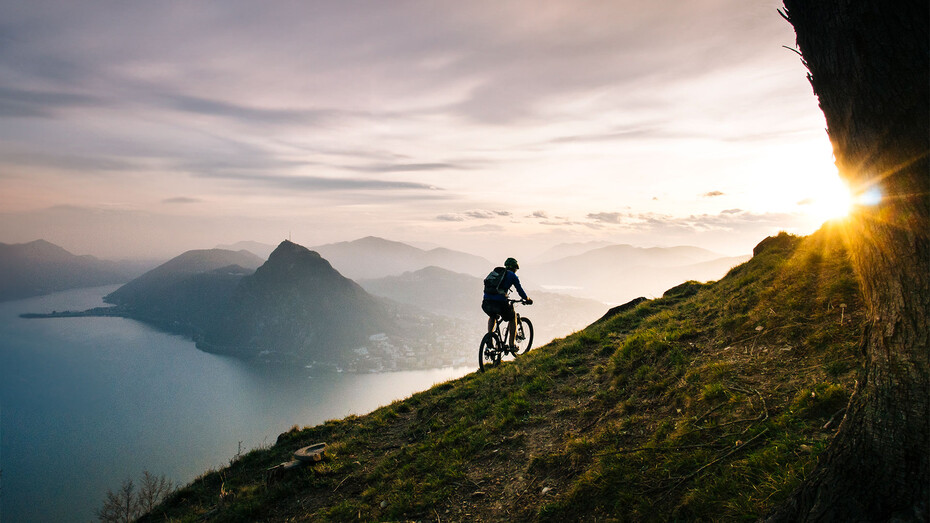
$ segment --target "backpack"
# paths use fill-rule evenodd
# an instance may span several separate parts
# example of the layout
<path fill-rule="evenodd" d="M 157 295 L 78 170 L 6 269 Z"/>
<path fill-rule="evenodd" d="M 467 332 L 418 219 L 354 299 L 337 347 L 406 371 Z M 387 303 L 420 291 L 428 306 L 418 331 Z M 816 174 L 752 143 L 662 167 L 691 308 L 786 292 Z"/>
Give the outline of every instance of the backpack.
<path fill-rule="evenodd" d="M 504 267 L 495 267 L 484 280 L 484 290 L 485 294 L 492 294 L 507 295 L 507 290 L 501 288 L 503 282 L 506 275 L 507 271 Z"/>

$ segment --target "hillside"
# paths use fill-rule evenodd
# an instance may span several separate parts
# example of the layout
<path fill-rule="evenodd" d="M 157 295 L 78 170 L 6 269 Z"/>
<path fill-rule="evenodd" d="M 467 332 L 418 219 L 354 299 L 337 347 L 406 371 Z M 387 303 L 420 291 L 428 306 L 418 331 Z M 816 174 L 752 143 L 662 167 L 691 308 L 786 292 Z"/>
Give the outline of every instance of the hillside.
<path fill-rule="evenodd" d="M 56 245 L 43 240 L 38 240 L 22 244 L 0 244 L 0 301 L 12 300 L 51 293 L 74 288 L 92 287 L 126 282 L 143 272 L 143 265 L 139 263 L 101 260 L 91 256 L 81 256 L 75 255 Z"/>
<path fill-rule="evenodd" d="M 782 234 L 759 243 L 753 258 L 714 283 L 686 282 L 669 290 L 660 298 L 616 309 L 589 327 L 485 373 L 473 373 L 359 417 L 353 417 L 283 433 L 272 447 L 249 452 L 223 470 L 210 472 L 178 491 L 148 516 L 147 521 L 351 521 L 360 520 L 515 521 L 582 521 L 755 520 L 782 501 L 810 470 L 836 430 L 858 372 L 856 351 L 863 315 L 858 287 L 841 241 L 826 229 L 804 239 Z M 320 441 L 330 444 L 325 462 L 279 475 L 268 475 L 268 468 L 290 459 L 291 451 Z"/>

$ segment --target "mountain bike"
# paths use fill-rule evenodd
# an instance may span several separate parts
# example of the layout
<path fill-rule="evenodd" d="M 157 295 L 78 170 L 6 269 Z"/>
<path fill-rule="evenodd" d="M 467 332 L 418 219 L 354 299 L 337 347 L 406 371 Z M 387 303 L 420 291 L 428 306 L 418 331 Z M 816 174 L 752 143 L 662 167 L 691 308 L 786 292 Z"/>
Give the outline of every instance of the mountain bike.
<path fill-rule="evenodd" d="M 495 320 L 494 329 L 484 335 L 479 347 L 479 371 L 484 371 L 486 367 L 493 367 L 498 365 L 505 356 L 515 356 L 528 352 L 532 347 L 534 332 L 532 322 L 515 311 L 515 317 L 514 326 L 516 330 L 513 348 L 509 347 L 505 340 L 509 341 L 510 327 L 509 322 L 503 321 L 499 317 Z M 510 304 L 525 304 L 524 300 L 515 300 L 507 299 Z M 501 331 L 501 323 L 507 324 L 502 335 Z"/>

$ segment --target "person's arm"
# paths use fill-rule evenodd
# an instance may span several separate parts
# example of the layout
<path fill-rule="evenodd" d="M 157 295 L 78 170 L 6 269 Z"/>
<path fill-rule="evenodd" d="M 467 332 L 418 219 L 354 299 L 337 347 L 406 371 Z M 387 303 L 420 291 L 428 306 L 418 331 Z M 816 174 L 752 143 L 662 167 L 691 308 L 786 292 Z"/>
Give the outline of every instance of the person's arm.
<path fill-rule="evenodd" d="M 518 293 L 523 300 L 528 300 L 527 295 L 521 285 L 519 279 L 516 274 L 512 273 L 513 277 L 513 284 Z"/>

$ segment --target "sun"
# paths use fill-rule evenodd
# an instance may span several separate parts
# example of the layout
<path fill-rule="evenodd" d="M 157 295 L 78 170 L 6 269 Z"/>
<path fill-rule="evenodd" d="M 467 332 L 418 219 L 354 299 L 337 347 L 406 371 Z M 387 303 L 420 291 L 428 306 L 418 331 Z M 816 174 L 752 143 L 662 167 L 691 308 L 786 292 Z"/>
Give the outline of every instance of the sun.
<path fill-rule="evenodd" d="M 845 218 L 849 215 L 853 208 L 854 198 L 850 189 L 837 173 L 832 176 L 816 178 L 807 188 L 806 192 L 809 196 L 798 202 L 805 212 L 819 223 Z"/>

